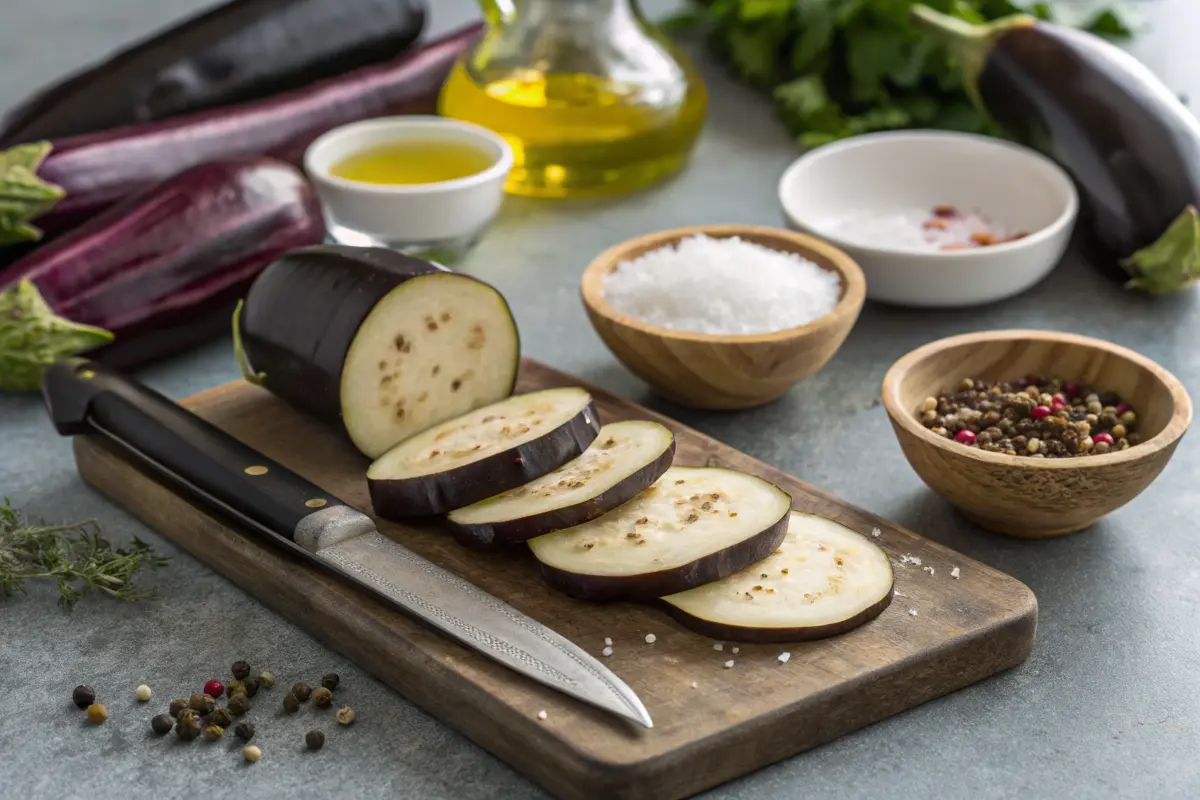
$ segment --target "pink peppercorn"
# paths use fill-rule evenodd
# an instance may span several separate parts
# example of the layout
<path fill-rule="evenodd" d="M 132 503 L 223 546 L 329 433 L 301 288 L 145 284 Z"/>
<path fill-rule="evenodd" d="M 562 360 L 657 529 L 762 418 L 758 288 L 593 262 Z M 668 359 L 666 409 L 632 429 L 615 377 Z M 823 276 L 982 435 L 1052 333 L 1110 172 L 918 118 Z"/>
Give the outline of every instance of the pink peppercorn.
<path fill-rule="evenodd" d="M 204 693 L 209 695 L 214 698 L 220 697 L 224 692 L 224 686 L 220 680 L 208 680 L 204 685 Z"/>
<path fill-rule="evenodd" d="M 1080 394 L 1080 388 L 1078 383 L 1074 382 L 1067 382 L 1062 385 L 1062 392 L 1066 397 L 1071 398 L 1078 397 Z"/>
<path fill-rule="evenodd" d="M 1120 403 L 1115 410 L 1117 415 L 1119 416 L 1127 411 L 1131 410 L 1130 404 L 1126 403 Z"/>
<path fill-rule="evenodd" d="M 976 440 L 976 434 L 969 430 L 965 429 L 958 432 L 954 437 L 956 442 L 969 446 L 974 444 Z"/>
<path fill-rule="evenodd" d="M 1064 398 L 1060 395 L 1055 395 L 1052 400 L 1051 408 L 1055 411 L 1061 410 L 1066 407 L 1066 402 Z"/>
<path fill-rule="evenodd" d="M 1111 445 L 1115 442 L 1111 434 L 1106 432 L 1101 432 L 1093 435 L 1092 438 L 1094 443 L 1103 443 Z"/>
<path fill-rule="evenodd" d="M 1051 413 L 1051 408 L 1040 405 L 1033 408 L 1030 412 L 1030 419 L 1039 420 L 1048 417 Z"/>

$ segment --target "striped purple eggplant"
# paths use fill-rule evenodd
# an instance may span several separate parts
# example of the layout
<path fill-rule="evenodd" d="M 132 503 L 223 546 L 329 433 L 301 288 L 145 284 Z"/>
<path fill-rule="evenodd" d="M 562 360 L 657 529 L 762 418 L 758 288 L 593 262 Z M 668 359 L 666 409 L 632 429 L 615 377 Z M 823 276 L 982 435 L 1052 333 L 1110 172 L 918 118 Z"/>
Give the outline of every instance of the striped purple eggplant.
<path fill-rule="evenodd" d="M 113 366 L 129 367 L 173 353 L 228 331 L 231 312 L 260 271 L 286 251 L 323 242 L 325 233 L 320 204 L 299 170 L 278 160 L 258 157 L 214 162 L 195 167 L 124 200 L 83 225 L 0 271 L 0 388 L 14 390 L 37 389 L 42 369 L 57 358 L 85 351 Z"/>
<path fill-rule="evenodd" d="M 49 154 L 33 154 L 31 144 L 0 153 L 0 201 L 6 200 L 10 213 L 0 215 L 0 244 L 65 232 L 131 194 L 158 183 L 183 170 L 211 161 L 252 156 L 268 156 L 299 165 L 307 145 L 323 133 L 344 123 L 384 115 L 435 111 L 438 90 L 461 54 L 465 53 L 482 30 L 482 24 L 472 24 L 433 41 L 410 48 L 393 61 L 363 68 L 298 89 L 259 100 L 91 134 L 49 141 Z"/>

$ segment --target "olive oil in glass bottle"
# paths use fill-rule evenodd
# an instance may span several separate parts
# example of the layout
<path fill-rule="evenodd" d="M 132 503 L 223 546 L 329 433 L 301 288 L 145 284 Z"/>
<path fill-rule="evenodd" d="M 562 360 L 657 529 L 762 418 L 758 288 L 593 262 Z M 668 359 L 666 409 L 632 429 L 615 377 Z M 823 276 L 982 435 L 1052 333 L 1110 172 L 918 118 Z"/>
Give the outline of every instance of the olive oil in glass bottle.
<path fill-rule="evenodd" d="M 481 125 L 503 136 L 514 149 L 515 163 L 505 190 L 513 194 L 549 197 L 589 196 L 619 193 L 645 187 L 679 170 L 686 163 L 704 121 L 708 101 L 704 82 L 685 55 L 645 19 L 634 0 L 481 0 L 490 28 L 455 67 L 442 89 L 439 105 L 440 114 Z"/>

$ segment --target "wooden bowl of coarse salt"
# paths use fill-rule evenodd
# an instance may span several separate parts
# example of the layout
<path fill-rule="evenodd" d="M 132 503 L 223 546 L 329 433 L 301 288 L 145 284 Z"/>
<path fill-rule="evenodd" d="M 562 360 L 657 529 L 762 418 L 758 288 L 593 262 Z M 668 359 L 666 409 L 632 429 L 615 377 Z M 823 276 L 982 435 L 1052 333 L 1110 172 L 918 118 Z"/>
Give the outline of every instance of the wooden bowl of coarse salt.
<path fill-rule="evenodd" d="M 691 408 L 715 410 L 747 409 L 775 400 L 794 385 L 816 373 L 832 358 L 856 322 L 865 298 L 865 275 L 847 254 L 809 235 L 768 227 L 723 225 L 689 227 L 657 232 L 623 242 L 598 255 L 582 275 L 582 297 L 592 325 L 616 358 L 665 398 Z"/>

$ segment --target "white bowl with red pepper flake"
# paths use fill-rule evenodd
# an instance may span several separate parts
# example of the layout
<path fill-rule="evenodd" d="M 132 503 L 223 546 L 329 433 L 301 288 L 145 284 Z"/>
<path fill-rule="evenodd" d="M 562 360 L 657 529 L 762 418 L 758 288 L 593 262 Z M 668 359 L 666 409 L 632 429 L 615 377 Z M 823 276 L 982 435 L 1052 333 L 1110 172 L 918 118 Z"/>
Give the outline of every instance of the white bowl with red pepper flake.
<path fill-rule="evenodd" d="M 1031 149 L 991 137 L 943 131 L 918 130 L 867 134 L 821 146 L 799 158 L 782 175 L 778 188 L 782 211 L 790 227 L 828 241 L 849 254 L 861 267 L 867 278 L 867 299 L 915 307 L 963 307 L 998 301 L 1019 294 L 1041 281 L 1059 262 L 1068 244 L 1078 211 L 1078 195 L 1068 174 L 1054 162 Z"/>

